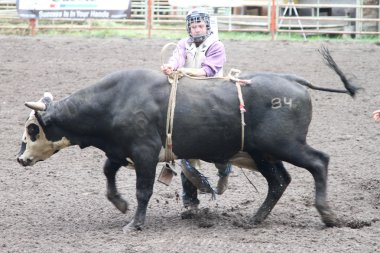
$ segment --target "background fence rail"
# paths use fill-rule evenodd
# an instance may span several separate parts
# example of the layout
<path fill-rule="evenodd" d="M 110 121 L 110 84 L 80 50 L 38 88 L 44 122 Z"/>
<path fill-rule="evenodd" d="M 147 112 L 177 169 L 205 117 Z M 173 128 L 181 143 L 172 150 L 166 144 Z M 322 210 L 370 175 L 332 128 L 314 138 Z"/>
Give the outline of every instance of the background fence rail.
<path fill-rule="evenodd" d="M 324 34 L 341 34 L 354 36 L 367 35 L 376 35 L 380 37 L 380 7 L 379 0 L 368 1 L 364 0 L 356 0 L 356 4 L 323 4 L 319 3 L 313 4 L 301 4 L 290 1 L 275 0 L 261 1 L 253 1 L 245 0 L 243 6 L 238 8 L 228 7 L 207 7 L 208 11 L 217 18 L 219 31 L 224 32 L 229 31 L 240 32 L 283 33 Z M 118 19 L 103 23 L 88 19 L 84 20 L 78 19 L 43 19 L 33 21 L 19 18 L 17 13 L 15 0 L 0 0 L 0 30 L 9 30 L 20 31 L 31 35 L 33 28 L 37 31 L 44 30 L 102 30 L 135 30 L 146 31 L 148 37 L 152 31 L 183 31 L 185 26 L 185 17 L 188 8 L 170 6 L 167 0 L 132 0 L 131 18 L 127 19 Z M 344 15 L 330 15 L 336 10 Z M 302 12 L 310 12 L 306 15 Z"/>

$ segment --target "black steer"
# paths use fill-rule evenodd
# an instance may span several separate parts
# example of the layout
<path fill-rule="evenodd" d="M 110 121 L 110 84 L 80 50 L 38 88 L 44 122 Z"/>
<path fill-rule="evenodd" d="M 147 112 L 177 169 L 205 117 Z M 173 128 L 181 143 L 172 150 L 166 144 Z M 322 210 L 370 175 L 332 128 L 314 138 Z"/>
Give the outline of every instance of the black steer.
<path fill-rule="evenodd" d="M 236 165 L 257 169 L 266 179 L 269 187 L 266 199 L 253 218 L 252 222 L 257 224 L 263 221 L 272 210 L 290 182 L 291 178 L 283 165 L 283 161 L 308 170 L 314 176 L 316 191 L 316 207 L 324 223 L 328 226 L 336 226 L 339 222 L 328 205 L 326 189 L 329 155 L 314 149 L 305 142 L 312 115 L 312 106 L 310 97 L 305 86 L 316 89 L 350 93 L 353 97 L 357 88 L 351 86 L 330 56 L 327 50 L 323 52 L 328 65 L 342 78 L 347 90 L 332 90 L 315 87 L 302 78 L 293 75 L 269 73 L 243 73 L 240 78 L 250 80 L 250 84 L 241 87 L 246 109 L 245 122 L 244 149 L 240 151 L 242 141 L 241 118 L 236 88 L 233 82 L 219 79 L 197 80 L 182 78 L 178 86 L 173 127 L 173 152 L 178 159 L 199 159 L 214 163 L 225 163 L 229 161 Z M 138 204 L 134 218 L 126 228 L 139 229 L 144 224 L 148 202 L 152 195 L 157 163 L 163 159 L 164 147 L 166 139 L 166 120 L 170 87 L 167 77 L 157 71 L 143 70 L 131 70 L 113 73 L 92 86 L 81 90 L 57 102 L 53 101 L 52 96 L 48 93 L 38 102 L 26 103 L 33 111 L 25 125 L 21 149 L 17 159 L 22 166 L 29 166 L 46 159 L 62 148 L 73 145 L 78 145 L 82 148 L 93 146 L 103 150 L 108 157 L 103 168 L 107 179 L 107 198 L 124 214 L 128 208 L 128 202 L 119 195 L 115 182 L 115 176 L 119 168 L 128 164 L 127 158 L 133 161 L 137 177 L 136 192 Z"/>

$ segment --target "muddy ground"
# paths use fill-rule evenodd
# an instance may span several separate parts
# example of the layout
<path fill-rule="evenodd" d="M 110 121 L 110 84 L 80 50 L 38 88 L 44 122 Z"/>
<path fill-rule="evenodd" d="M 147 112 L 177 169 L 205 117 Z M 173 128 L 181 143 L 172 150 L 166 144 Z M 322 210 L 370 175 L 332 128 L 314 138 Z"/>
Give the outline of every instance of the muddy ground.
<path fill-rule="evenodd" d="M 39 100 L 44 91 L 51 91 L 57 100 L 93 83 L 107 74 L 120 69 L 142 67 L 158 70 L 161 62 L 160 50 L 169 40 L 114 38 L 103 39 L 51 37 L 0 37 L 0 118 L 1 162 L 0 185 L 0 252 L 228 252 L 378 252 L 380 248 L 380 160 L 379 156 L 380 124 L 373 121 L 371 117 L 372 110 L 380 109 L 380 43 L 325 41 L 343 71 L 353 77 L 356 84 L 365 89 L 354 100 L 349 95 L 311 91 L 314 109 L 308 140 L 312 146 L 331 155 L 328 186 L 329 201 L 339 218 L 345 221 L 345 226 L 338 228 L 325 228 L 314 206 L 314 188 L 312 176 L 305 170 L 286 163 L 292 181 L 285 193 L 264 223 L 253 228 L 238 222 L 252 216 L 265 198 L 267 187 L 264 178 L 259 174 L 235 167 L 228 191 L 212 202 L 209 195 L 201 195 L 200 213 L 191 219 L 182 219 L 181 214 L 185 211 L 178 196 L 181 192 L 180 177 L 175 177 L 171 185 L 167 186 L 157 182 L 149 205 L 145 230 L 124 234 L 121 229 L 132 217 L 136 206 L 135 193 L 135 175 L 133 170 L 122 168 L 117 177 L 121 193 L 130 201 L 132 211 L 123 215 L 105 198 L 105 178 L 102 172 L 102 166 L 105 158 L 102 152 L 94 148 L 81 150 L 77 147 L 70 147 L 33 167 L 23 168 L 15 160 L 24 126 L 29 110 L 24 105 L 25 101 Z M 323 64 L 321 56 L 316 52 L 322 42 L 311 42 L 225 41 L 228 60 L 225 70 L 232 68 L 244 70 L 295 73 L 320 86 L 342 88 L 339 78 Z M 205 163 L 203 173 L 216 185 L 216 169 Z M 252 181 L 258 191 L 249 183 L 248 179 Z"/>

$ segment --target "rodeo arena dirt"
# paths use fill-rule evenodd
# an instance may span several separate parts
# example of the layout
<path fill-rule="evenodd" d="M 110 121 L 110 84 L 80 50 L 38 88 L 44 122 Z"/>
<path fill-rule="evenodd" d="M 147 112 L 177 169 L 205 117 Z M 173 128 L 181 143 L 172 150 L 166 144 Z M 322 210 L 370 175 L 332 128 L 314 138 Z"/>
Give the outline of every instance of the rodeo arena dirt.
<path fill-rule="evenodd" d="M 284 163 L 293 180 L 282 197 L 264 222 L 256 226 L 248 223 L 264 200 L 267 193 L 267 184 L 262 174 L 233 166 L 234 174 L 225 193 L 212 200 L 210 194 L 201 194 L 199 210 L 192 215 L 183 215 L 186 210 L 182 205 L 180 176 L 174 177 L 169 187 L 155 180 L 154 191 L 149 203 L 145 224 L 142 230 L 123 232 L 123 228 L 133 217 L 137 205 L 135 170 L 123 166 L 116 178 L 121 194 L 129 201 L 130 210 L 124 215 L 106 199 L 106 181 L 102 168 L 106 158 L 103 152 L 93 147 L 82 149 L 72 146 L 31 167 L 22 167 L 16 160 L 26 119 L 31 111 L 23 103 L 40 99 L 45 91 L 51 92 L 56 101 L 96 82 L 108 74 L 119 70 L 140 67 L 159 71 L 161 60 L 160 50 L 169 40 L 157 39 L 42 37 L 11 37 L 1 36 L 0 41 L 0 92 L 2 100 L 0 106 L 1 140 L 0 209 L 0 252 L 238 252 L 380 252 L 380 160 L 379 156 L 380 124 L 372 120 L 372 112 L 380 108 L 380 43 L 324 41 L 338 65 L 354 84 L 363 88 L 354 99 L 346 94 L 309 90 L 313 105 L 313 115 L 307 140 L 311 146 L 330 155 L 328 178 L 328 201 L 343 226 L 327 228 L 315 207 L 315 189 L 313 177 L 307 170 Z M 244 71 L 291 73 L 301 76 L 318 86 L 341 89 L 343 85 L 336 74 L 324 64 L 318 51 L 322 42 L 248 41 L 224 41 L 228 57 L 225 72 L 232 68 Z M 217 177 L 214 165 L 203 162 L 201 172 L 208 177 L 211 184 L 216 185 Z M 161 162 L 157 167 L 157 177 L 162 167 Z"/>

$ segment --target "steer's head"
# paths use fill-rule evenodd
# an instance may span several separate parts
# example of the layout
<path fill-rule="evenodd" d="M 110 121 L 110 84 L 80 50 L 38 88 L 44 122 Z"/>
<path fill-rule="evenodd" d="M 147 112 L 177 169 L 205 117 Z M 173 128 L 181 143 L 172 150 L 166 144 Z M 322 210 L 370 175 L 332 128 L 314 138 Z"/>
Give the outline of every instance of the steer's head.
<path fill-rule="evenodd" d="M 17 160 L 21 165 L 26 166 L 33 166 L 36 162 L 44 160 L 48 158 L 61 149 L 70 145 L 70 142 L 64 137 L 58 140 L 49 140 L 46 132 L 48 127 L 55 127 L 53 126 L 47 126 L 46 121 L 43 116 L 45 112 L 51 104 L 53 99 L 52 95 L 49 93 L 45 93 L 43 98 L 42 98 L 37 102 L 26 102 L 25 105 L 33 110 L 30 114 L 25 124 L 24 132 L 22 137 L 22 141 L 21 148 L 17 156 Z"/>

